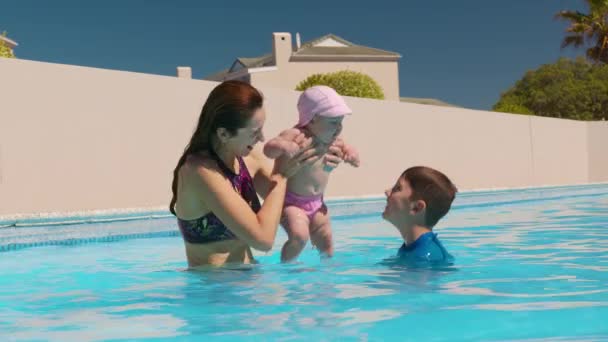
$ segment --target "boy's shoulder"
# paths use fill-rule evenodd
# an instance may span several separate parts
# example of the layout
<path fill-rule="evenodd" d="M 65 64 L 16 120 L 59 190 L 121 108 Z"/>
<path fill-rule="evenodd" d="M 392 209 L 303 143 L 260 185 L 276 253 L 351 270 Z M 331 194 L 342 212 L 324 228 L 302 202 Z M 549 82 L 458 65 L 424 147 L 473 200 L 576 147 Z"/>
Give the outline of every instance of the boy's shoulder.
<path fill-rule="evenodd" d="M 446 249 L 438 238 L 436 233 L 429 232 L 420 236 L 415 242 L 408 246 L 404 243 L 398 251 L 398 256 L 401 260 L 415 263 L 440 264 L 454 264 L 454 258 Z"/>

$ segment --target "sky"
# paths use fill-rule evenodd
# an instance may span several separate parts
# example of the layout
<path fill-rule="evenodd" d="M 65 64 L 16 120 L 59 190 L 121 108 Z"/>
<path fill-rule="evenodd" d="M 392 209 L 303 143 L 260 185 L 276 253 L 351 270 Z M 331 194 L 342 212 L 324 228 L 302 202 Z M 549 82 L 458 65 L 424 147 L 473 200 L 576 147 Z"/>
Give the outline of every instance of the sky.
<path fill-rule="evenodd" d="M 280 1 L 142 0 L 105 0 L 101 1 L 61 0 L 0 0 L 0 31 L 7 31 L 9 37 L 19 43 L 14 53 L 21 59 L 175 76 L 177 66 L 192 66 L 193 78 L 202 78 L 230 66 L 236 57 L 253 57 L 272 52 L 272 32 L 299 32 L 304 42 L 332 33 L 356 44 L 397 52 L 402 55 L 399 64 L 400 94 L 404 97 L 434 98 L 468 108 L 488 110 L 497 102 L 501 93 L 507 90 L 528 71 L 561 58 L 585 54 L 582 50 L 559 48 L 567 23 L 553 19 L 556 12 L 563 9 L 586 10 L 584 0 L 514 0 L 504 1 L 472 0 L 395 0 L 351 1 L 335 0 Z"/>

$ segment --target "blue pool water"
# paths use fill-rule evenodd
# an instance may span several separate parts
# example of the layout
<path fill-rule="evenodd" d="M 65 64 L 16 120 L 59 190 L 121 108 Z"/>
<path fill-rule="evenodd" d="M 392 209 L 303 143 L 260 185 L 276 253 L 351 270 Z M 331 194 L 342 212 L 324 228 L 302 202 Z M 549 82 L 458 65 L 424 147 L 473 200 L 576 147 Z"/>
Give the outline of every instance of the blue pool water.
<path fill-rule="evenodd" d="M 69 341 L 100 340 L 195 340 L 199 341 L 288 340 L 330 341 L 337 340 L 453 341 L 556 340 L 608 341 L 608 185 L 461 194 L 450 213 L 436 230 L 447 248 L 456 258 L 456 266 L 440 270 L 408 269 L 380 262 L 396 253 L 401 243 L 395 230 L 378 217 L 383 201 L 338 202 L 329 207 L 338 214 L 333 220 L 337 254 L 332 260 L 320 260 L 315 251 L 308 247 L 297 264 L 281 265 L 278 253 L 286 235 L 281 231 L 273 250 L 267 254 L 256 254 L 260 264 L 244 270 L 220 269 L 204 272 L 187 272 L 182 243 L 172 218 L 87 224 L 11 227 L 0 228 L 0 340 L 46 340 Z"/>

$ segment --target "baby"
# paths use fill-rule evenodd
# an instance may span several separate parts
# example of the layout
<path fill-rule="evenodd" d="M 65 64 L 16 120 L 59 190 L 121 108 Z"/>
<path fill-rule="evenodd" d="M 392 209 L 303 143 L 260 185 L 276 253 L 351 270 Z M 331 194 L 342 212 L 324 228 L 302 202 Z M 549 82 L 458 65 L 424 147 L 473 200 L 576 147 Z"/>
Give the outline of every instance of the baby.
<path fill-rule="evenodd" d="M 281 223 L 288 235 L 288 239 L 282 248 L 281 261 L 290 261 L 296 258 L 301 252 L 310 238 L 314 246 L 324 255 L 333 256 L 333 246 L 330 220 L 327 208 L 324 203 L 323 196 L 332 169 L 323 158 L 316 163 L 302 169 L 289 179 Z M 334 89 L 326 86 L 314 86 L 303 92 L 298 101 L 299 121 L 295 127 L 285 130 L 265 144 L 264 152 L 267 157 L 274 159 L 284 154 L 293 155 L 300 151 L 299 145 L 294 142 L 294 138 L 303 133 L 307 137 L 312 138 L 315 145 L 327 153 L 331 146 L 339 148 L 343 153 L 343 161 L 357 168 L 360 163 L 358 152 L 353 147 L 346 144 L 339 136 L 342 129 L 342 121 L 345 115 L 350 115 L 352 112 L 343 99 Z"/>

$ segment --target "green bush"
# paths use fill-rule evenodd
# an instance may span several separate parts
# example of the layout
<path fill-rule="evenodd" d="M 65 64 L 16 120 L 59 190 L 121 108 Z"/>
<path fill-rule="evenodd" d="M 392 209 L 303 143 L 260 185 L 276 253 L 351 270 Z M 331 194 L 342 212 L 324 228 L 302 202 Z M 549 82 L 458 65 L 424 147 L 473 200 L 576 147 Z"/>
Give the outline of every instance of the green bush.
<path fill-rule="evenodd" d="M 494 106 L 493 110 L 497 112 L 512 113 L 517 114 L 532 115 L 534 114 L 530 109 L 523 105 L 518 103 L 516 99 L 509 99 L 505 100 L 503 99 Z"/>
<path fill-rule="evenodd" d="M 586 61 L 582 56 L 574 60 L 562 58 L 555 63 L 544 65 L 533 71 L 527 72 L 521 80 L 517 81 L 515 85 L 501 96 L 498 102 L 494 105 L 493 110 L 497 111 L 580 120 L 608 120 L 608 65 L 600 64 L 594 65 Z"/>
<path fill-rule="evenodd" d="M 312 86 L 321 85 L 325 85 L 335 89 L 338 94 L 345 96 L 379 99 L 384 99 L 384 94 L 382 89 L 378 83 L 371 77 L 363 73 L 346 70 L 331 73 L 319 74 L 313 74 L 300 83 L 299 83 L 295 90 L 302 91 Z"/>

